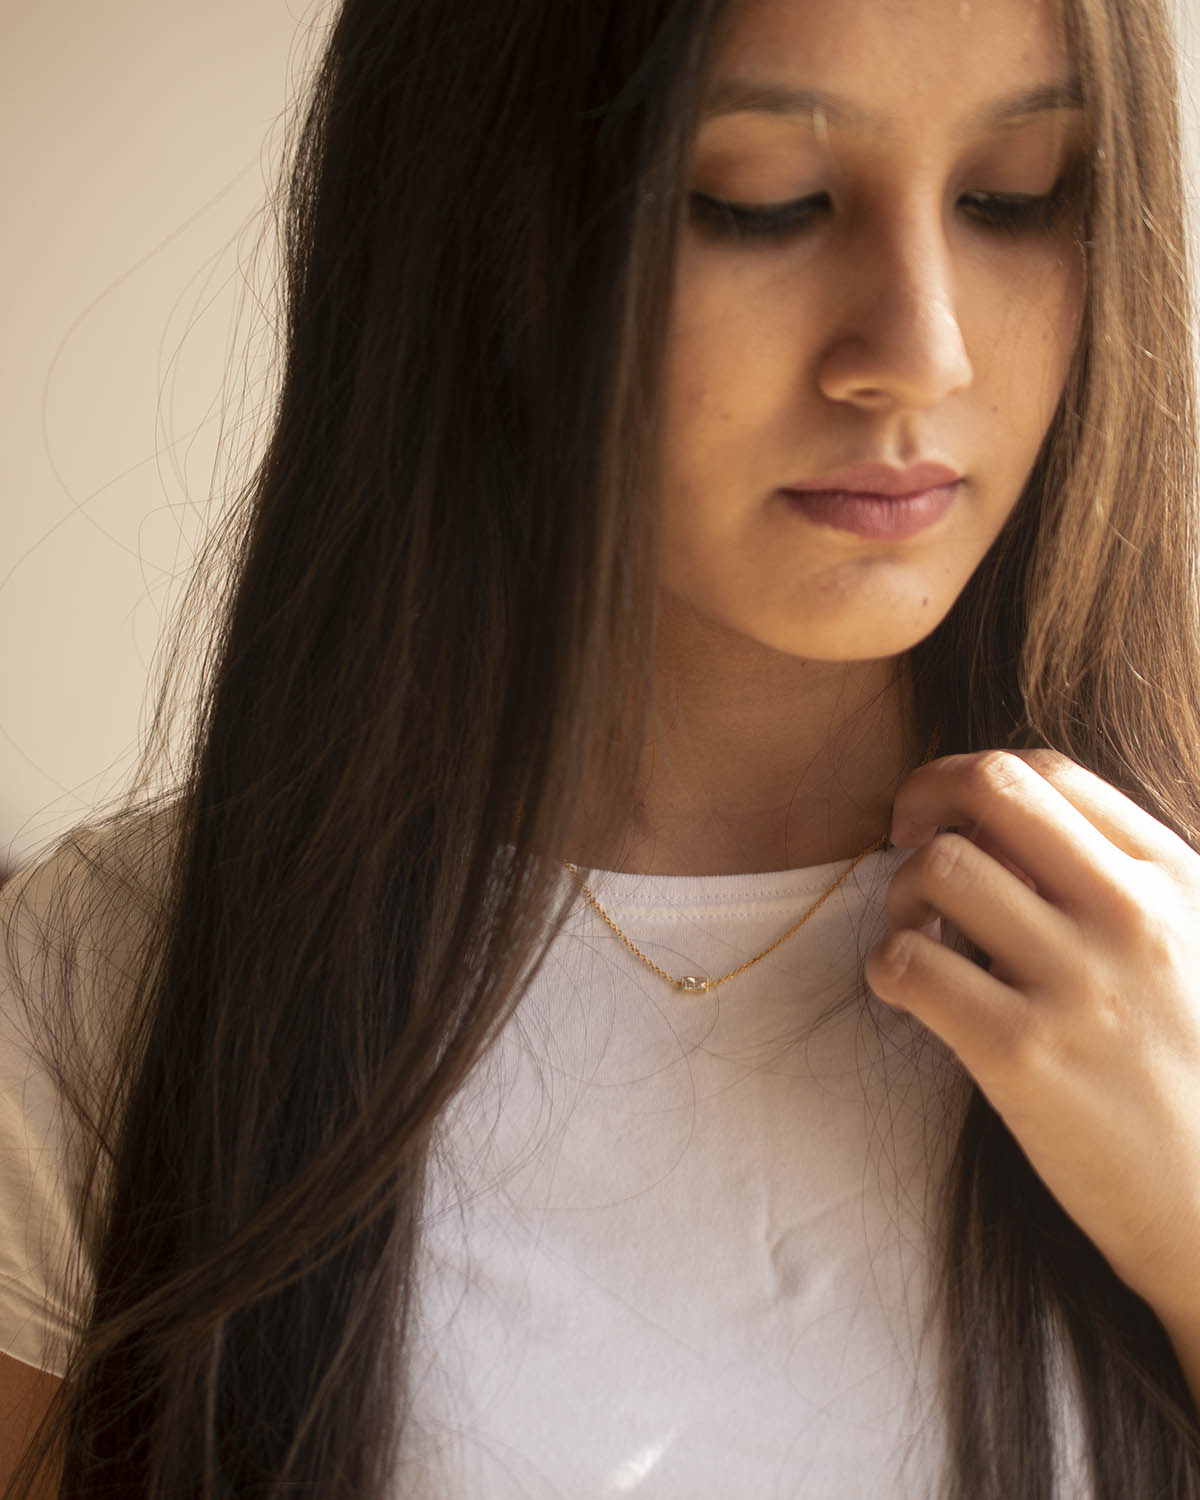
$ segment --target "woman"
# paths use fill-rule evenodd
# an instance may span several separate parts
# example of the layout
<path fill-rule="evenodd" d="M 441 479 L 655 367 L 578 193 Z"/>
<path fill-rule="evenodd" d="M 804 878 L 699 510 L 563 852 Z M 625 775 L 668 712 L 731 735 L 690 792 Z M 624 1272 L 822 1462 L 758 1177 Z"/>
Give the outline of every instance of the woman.
<path fill-rule="evenodd" d="M 82 838 L 8 891 L 10 1100 L 4 1377 L 23 1482 L 66 1495 L 843 1495 L 1200 1496 L 1200 964 L 1200 673 L 1194 631 L 1193 435 L 1172 57 L 1157 1 L 591 0 L 581 4 L 346 1 L 331 36 L 291 178 L 287 368 L 270 451 L 251 485 L 231 596 L 181 797 Z"/>

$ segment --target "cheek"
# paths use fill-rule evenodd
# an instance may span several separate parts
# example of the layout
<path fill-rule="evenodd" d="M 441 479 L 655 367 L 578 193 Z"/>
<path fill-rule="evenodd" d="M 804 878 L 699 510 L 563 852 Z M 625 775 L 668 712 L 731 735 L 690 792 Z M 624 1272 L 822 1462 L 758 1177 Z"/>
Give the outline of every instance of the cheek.
<path fill-rule="evenodd" d="M 1084 277 L 1074 264 L 1077 257 L 1053 256 L 1041 269 L 1041 273 L 990 287 L 984 300 L 987 310 L 975 329 L 974 346 L 981 351 L 982 369 L 977 362 L 976 375 L 987 387 L 991 416 L 1002 416 L 1037 446 L 1058 407 L 1080 334 L 1084 303 Z"/>
<path fill-rule="evenodd" d="M 1088 282 L 1083 249 L 1077 243 L 1064 248 L 1054 259 L 1053 268 L 1046 277 L 1042 321 L 1047 365 L 1058 373 L 1060 382 L 1064 379 L 1081 334 Z"/>
<path fill-rule="evenodd" d="M 1045 371 L 1043 429 L 1048 427 L 1060 403 L 1081 335 L 1084 298 L 1082 284 L 1071 286 L 1057 306 L 1047 309 L 1043 325 L 1041 363 Z"/>
<path fill-rule="evenodd" d="M 664 369 L 665 381 L 664 436 L 667 471 L 679 477 L 705 467 L 707 453 L 728 439 L 730 432 L 738 425 L 739 386 L 728 361 L 732 342 L 714 320 L 701 320 L 695 307 L 689 307 L 685 315 L 676 314 L 672 324 Z"/>
<path fill-rule="evenodd" d="M 1066 263 L 1069 273 L 1060 336 L 1060 358 L 1064 381 L 1082 338 L 1087 301 L 1088 281 L 1085 253 L 1081 245 L 1072 245 L 1069 259 Z"/>
<path fill-rule="evenodd" d="M 736 418 L 732 390 L 721 383 L 719 376 L 714 378 L 713 368 L 697 354 L 691 359 L 683 359 L 671 383 L 669 401 L 670 422 L 690 436 L 691 441 L 703 441 L 704 434 L 716 427 L 728 427 Z"/>
<path fill-rule="evenodd" d="M 668 463 L 677 470 L 704 471 L 719 450 L 728 461 L 730 440 L 741 438 L 750 442 L 776 414 L 782 400 L 796 397 L 797 363 L 803 357 L 796 339 L 783 329 L 785 321 L 794 325 L 794 293 L 769 280 L 765 287 L 745 274 L 725 274 L 711 266 L 689 271 L 685 255 L 672 312 L 665 365 L 665 427 Z"/>

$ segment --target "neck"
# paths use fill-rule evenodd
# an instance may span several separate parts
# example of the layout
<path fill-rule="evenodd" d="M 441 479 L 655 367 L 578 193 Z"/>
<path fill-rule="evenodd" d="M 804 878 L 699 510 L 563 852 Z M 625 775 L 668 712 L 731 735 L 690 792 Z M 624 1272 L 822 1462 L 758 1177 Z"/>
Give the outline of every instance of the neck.
<path fill-rule="evenodd" d="M 649 874 L 708 875 L 750 873 L 806 867 L 851 859 L 887 832 L 892 801 L 900 783 L 926 751 L 914 726 L 907 675 L 902 660 L 831 663 L 804 660 L 770 649 L 675 605 L 660 616 L 651 731 L 642 756 L 637 801 L 624 820 L 623 834 L 605 846 L 590 842 L 583 818 L 565 857 L 580 865 Z"/>

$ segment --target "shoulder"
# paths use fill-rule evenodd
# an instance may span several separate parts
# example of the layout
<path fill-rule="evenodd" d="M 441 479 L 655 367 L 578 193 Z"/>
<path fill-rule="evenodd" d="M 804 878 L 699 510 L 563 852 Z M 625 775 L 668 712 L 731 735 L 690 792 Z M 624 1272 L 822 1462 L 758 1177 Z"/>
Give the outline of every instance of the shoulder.
<path fill-rule="evenodd" d="M 136 1018 L 132 1011 L 173 866 L 181 819 L 173 808 L 159 808 L 76 829 L 0 888 L 0 1352 L 31 1367 L 60 1374 L 89 1302 L 100 1196 L 105 1192 L 105 1123 Z"/>
<path fill-rule="evenodd" d="M 102 998 L 115 998 L 137 978 L 159 924 L 175 864 L 182 821 L 180 802 L 175 801 L 132 812 L 99 824 L 80 826 L 59 838 L 51 850 L 12 877 L 0 890 L 0 1013 L 9 1028 L 19 1019 L 48 1018 L 57 1010 L 55 1001 L 81 1002 L 88 1011 Z"/>

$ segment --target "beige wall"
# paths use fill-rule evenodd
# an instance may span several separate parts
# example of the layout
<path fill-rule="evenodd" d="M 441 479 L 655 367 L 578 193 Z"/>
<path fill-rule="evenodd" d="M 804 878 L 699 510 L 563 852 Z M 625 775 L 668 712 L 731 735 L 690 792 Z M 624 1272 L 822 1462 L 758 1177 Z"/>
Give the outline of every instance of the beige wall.
<path fill-rule="evenodd" d="M 255 217 L 284 144 L 281 110 L 311 58 L 328 0 L 0 0 L 0 195 L 7 227 L 0 245 L 4 328 L 0 351 L 4 483 L 0 523 L 0 863 L 17 863 L 119 785 L 137 739 L 150 660 L 175 580 L 184 571 L 212 489 L 221 403 L 236 412 L 237 387 L 222 394 L 245 269 L 262 226 Z M 1182 0 L 1187 54 L 1200 57 L 1200 0 Z M 1189 90 L 1189 119 L 1196 126 L 1195 90 Z"/>
<path fill-rule="evenodd" d="M 0 555 L 0 865 L 15 862 L 118 785 L 137 737 L 147 671 L 172 583 L 185 564 L 211 489 L 227 350 L 244 295 L 238 267 L 248 268 L 262 224 L 259 210 L 284 142 L 283 106 L 312 53 L 321 0 L 0 0 L 0 199 L 6 210 L 0 257 L 4 334 L 0 342 L 0 400 L 4 415 Z"/>

